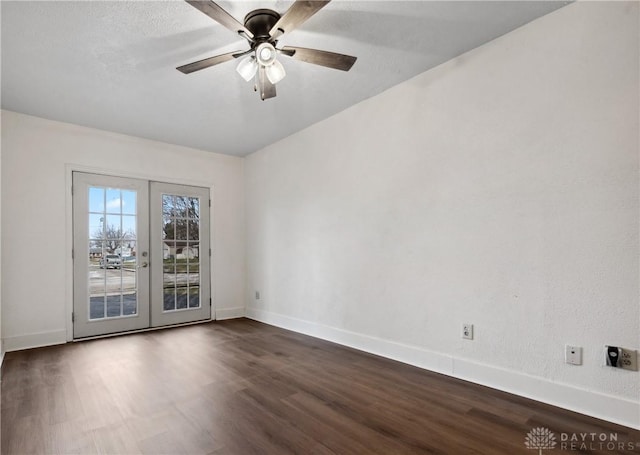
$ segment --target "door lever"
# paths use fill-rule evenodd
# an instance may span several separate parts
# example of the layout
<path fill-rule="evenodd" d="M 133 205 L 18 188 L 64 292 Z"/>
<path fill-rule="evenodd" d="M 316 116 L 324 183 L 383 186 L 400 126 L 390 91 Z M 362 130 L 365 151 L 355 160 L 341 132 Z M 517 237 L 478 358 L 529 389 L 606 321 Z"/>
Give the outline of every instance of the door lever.
<path fill-rule="evenodd" d="M 148 267 L 148 262 L 144 262 L 139 266 L 137 267 L 139 268 L 144 268 Z"/>

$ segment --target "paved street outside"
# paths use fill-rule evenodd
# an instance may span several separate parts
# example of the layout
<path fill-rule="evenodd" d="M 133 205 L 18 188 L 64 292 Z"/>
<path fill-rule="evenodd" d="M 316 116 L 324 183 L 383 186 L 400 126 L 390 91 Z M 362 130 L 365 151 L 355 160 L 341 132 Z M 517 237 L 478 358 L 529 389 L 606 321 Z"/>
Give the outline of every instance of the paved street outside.
<path fill-rule="evenodd" d="M 89 267 L 90 313 L 90 319 L 98 319 L 106 317 L 111 317 L 133 315 L 137 314 L 137 304 L 136 269 L 125 265 L 122 269 L 103 269 L 97 264 L 92 263 Z M 165 310 L 182 309 L 189 307 L 199 307 L 199 273 L 170 273 L 164 272 L 163 277 L 164 287 L 163 306 Z M 187 283 L 189 287 L 189 299 L 187 295 Z"/>

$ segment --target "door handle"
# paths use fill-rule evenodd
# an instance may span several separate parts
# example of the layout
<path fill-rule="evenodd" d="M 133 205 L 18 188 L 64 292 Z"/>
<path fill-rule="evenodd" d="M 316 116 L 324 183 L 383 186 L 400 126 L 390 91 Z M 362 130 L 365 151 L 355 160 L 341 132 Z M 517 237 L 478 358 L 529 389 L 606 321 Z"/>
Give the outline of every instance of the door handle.
<path fill-rule="evenodd" d="M 144 262 L 137 268 L 147 268 L 148 266 L 148 262 Z"/>

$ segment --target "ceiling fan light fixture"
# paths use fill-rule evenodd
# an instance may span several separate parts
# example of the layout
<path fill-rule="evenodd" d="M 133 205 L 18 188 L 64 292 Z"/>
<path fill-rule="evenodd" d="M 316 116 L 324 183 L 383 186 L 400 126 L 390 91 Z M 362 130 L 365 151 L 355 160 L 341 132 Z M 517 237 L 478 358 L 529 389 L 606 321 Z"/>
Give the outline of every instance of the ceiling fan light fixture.
<path fill-rule="evenodd" d="M 269 80 L 272 84 L 276 84 L 283 79 L 287 75 L 283 66 L 279 61 L 275 60 L 272 65 L 265 68 L 266 75 Z"/>
<path fill-rule="evenodd" d="M 254 56 L 250 56 L 241 60 L 236 69 L 243 79 L 248 82 L 254 77 L 258 69 L 258 65 Z"/>
<path fill-rule="evenodd" d="M 274 46 L 268 42 L 264 42 L 257 46 L 255 53 L 257 62 L 261 65 L 265 67 L 271 66 L 276 60 L 276 51 Z"/>

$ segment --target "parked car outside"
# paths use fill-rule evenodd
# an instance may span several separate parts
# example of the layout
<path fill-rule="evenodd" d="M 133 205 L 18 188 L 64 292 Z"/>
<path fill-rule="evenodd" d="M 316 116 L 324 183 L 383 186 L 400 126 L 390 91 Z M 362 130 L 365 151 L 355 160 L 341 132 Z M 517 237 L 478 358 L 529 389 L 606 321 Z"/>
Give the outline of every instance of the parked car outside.
<path fill-rule="evenodd" d="M 121 258 L 117 255 L 105 255 L 101 260 L 100 264 L 100 268 L 108 268 L 106 269 L 113 268 L 118 269 L 121 267 L 122 261 L 121 263 Z"/>

